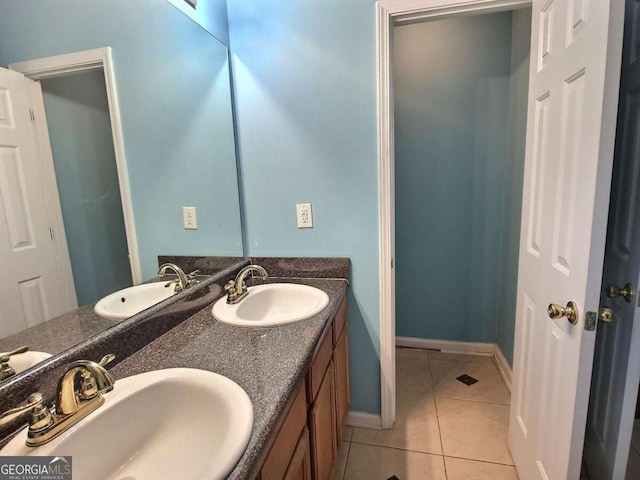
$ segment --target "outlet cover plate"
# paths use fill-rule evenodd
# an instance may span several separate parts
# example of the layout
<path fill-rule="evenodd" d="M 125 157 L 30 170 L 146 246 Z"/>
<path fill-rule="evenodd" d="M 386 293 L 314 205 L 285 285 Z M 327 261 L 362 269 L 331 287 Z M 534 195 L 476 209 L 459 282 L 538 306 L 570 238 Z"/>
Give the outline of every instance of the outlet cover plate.
<path fill-rule="evenodd" d="M 298 228 L 312 228 L 313 226 L 312 206 L 309 202 L 304 204 L 296 204 L 297 218 L 297 224 Z"/>

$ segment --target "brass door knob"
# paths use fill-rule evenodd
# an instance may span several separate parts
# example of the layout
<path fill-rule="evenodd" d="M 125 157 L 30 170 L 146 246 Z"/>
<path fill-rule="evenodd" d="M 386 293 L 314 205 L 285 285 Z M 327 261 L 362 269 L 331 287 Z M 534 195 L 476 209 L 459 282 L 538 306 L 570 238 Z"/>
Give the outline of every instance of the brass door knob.
<path fill-rule="evenodd" d="M 632 303 L 635 292 L 633 284 L 628 283 L 622 288 L 612 284 L 608 285 L 607 290 L 607 297 L 612 298 L 623 297 L 627 303 Z"/>
<path fill-rule="evenodd" d="M 578 308 L 576 303 L 572 301 L 568 302 L 566 307 L 561 306 L 556 304 L 550 304 L 547 310 L 548 316 L 552 319 L 558 319 L 564 317 L 572 324 L 576 324 L 579 316 L 578 312 Z"/>

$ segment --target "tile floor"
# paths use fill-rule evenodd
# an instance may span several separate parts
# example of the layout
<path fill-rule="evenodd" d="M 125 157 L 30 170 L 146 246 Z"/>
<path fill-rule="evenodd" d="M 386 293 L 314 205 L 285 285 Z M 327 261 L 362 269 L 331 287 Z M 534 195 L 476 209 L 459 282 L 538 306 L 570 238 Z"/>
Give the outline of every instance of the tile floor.
<path fill-rule="evenodd" d="M 631 444 L 626 474 L 626 480 L 640 479 L 640 420 L 635 418 L 634 423 Z"/>
<path fill-rule="evenodd" d="M 509 405 L 510 396 L 492 357 L 447 354 L 431 350 L 397 348 L 397 419 L 393 430 L 377 431 L 348 427 L 336 466 L 334 479 L 355 480 L 386 480 L 394 475 L 400 480 L 424 479 L 435 480 L 519 480 L 507 444 Z M 469 387 L 455 379 L 465 373 L 479 381 Z"/>

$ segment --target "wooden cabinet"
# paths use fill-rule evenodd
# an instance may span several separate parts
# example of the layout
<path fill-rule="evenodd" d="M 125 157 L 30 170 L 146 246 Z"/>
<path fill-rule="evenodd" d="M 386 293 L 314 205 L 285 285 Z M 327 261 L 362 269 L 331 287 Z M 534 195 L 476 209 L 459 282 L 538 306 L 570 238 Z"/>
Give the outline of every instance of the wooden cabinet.
<path fill-rule="evenodd" d="M 334 354 L 335 389 L 336 393 L 335 398 L 336 422 L 337 428 L 336 433 L 338 446 L 340 445 L 344 435 L 344 431 L 349 410 L 350 404 L 349 358 L 349 352 L 348 347 L 349 343 L 348 330 L 346 324 L 335 346 Z"/>
<path fill-rule="evenodd" d="M 307 420 L 306 387 L 304 381 L 296 395 L 293 403 L 278 433 L 266 459 L 261 469 L 260 476 L 261 480 L 282 480 L 287 472 L 292 460 L 298 447 L 298 440 L 303 430 L 306 430 Z"/>
<path fill-rule="evenodd" d="M 309 433 L 307 428 L 304 428 L 303 432 L 300 437 L 288 468 L 284 476 L 284 480 L 311 480 L 311 461 L 309 437 Z"/>
<path fill-rule="evenodd" d="M 337 452 L 341 445 L 350 402 L 347 311 L 345 298 L 340 306 L 334 318 L 325 330 L 316 350 L 310 367 L 305 376 L 305 380 L 299 389 L 261 469 L 258 478 L 262 480 L 329 480 L 333 464 L 337 458 Z"/>
<path fill-rule="evenodd" d="M 324 378 L 317 393 L 309 413 L 311 453 L 313 478 L 317 480 L 329 480 L 332 466 L 337 456 L 336 419 L 335 404 L 335 388 L 333 362 L 331 361 L 326 369 Z"/>

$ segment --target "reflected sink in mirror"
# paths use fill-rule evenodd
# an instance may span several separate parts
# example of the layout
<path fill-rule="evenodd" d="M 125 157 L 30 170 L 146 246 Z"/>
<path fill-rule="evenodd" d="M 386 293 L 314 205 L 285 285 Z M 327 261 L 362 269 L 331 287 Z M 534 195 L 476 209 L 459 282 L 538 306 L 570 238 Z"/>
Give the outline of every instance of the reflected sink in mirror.
<path fill-rule="evenodd" d="M 105 403 L 86 418 L 47 444 L 37 447 L 26 447 L 27 430 L 23 430 L 0 451 L 1 456 L 18 455 L 73 456 L 73 476 L 74 480 L 151 478 L 155 480 L 196 479 L 223 479 L 230 473 L 245 450 L 253 428 L 253 406 L 246 392 L 232 380 L 218 374 L 202 370 L 177 368 L 149 372 L 116 381 L 113 391 L 104 395 Z"/>
<path fill-rule="evenodd" d="M 17 355 L 12 356 L 9 363 L 14 370 L 18 374 L 47 359 L 51 357 L 52 355 L 46 352 L 32 351 L 27 351 L 27 352 Z"/>
<path fill-rule="evenodd" d="M 138 313 L 174 295 L 175 293 L 175 283 L 164 281 L 138 285 L 117 291 L 103 298 L 97 302 L 94 308 L 94 312 L 101 317 L 111 319 L 125 319 Z"/>
<path fill-rule="evenodd" d="M 246 296 L 236 304 L 228 304 L 225 297 L 218 300 L 212 308 L 212 315 L 219 321 L 239 326 L 252 327 L 265 327 L 282 325 L 306 319 L 322 311 L 329 304 L 329 297 L 325 292 L 317 288 L 300 284 L 273 283 L 248 287 Z"/>

